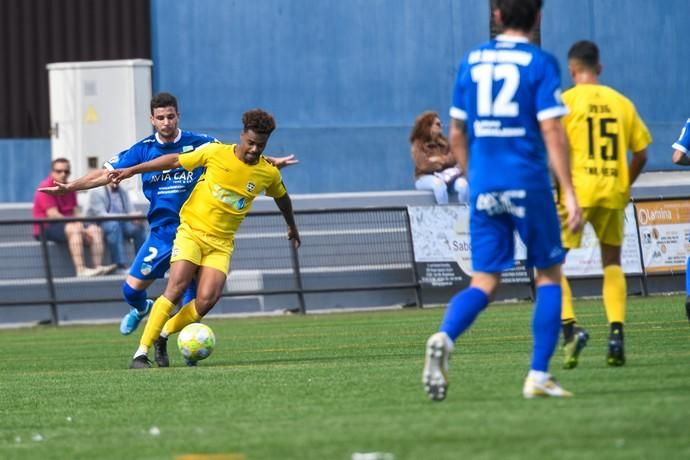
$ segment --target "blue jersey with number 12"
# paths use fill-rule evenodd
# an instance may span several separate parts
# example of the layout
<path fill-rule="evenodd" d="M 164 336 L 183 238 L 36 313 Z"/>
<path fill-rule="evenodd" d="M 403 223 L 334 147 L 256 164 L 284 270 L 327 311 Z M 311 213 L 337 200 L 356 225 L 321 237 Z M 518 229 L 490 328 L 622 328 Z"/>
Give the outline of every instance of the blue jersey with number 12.
<path fill-rule="evenodd" d="M 495 39 L 469 52 L 461 62 L 455 84 L 450 114 L 452 118 L 466 121 L 469 152 L 468 177 L 472 197 L 480 193 L 505 190 L 550 189 L 546 152 L 539 125 L 540 121 L 565 115 L 567 110 L 560 98 L 560 73 L 557 61 L 554 57 L 528 42 L 526 38 L 502 35 Z"/>

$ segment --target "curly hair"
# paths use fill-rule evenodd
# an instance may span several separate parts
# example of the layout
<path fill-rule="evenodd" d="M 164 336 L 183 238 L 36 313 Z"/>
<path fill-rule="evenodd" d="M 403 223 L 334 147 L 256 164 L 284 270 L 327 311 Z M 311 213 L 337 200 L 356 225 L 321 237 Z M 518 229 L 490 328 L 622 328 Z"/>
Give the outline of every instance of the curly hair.
<path fill-rule="evenodd" d="M 275 121 L 272 115 L 269 113 L 257 108 L 257 109 L 250 110 L 244 113 L 242 117 L 242 121 L 244 126 L 244 133 L 250 130 L 258 134 L 270 135 L 276 127 Z"/>
<path fill-rule="evenodd" d="M 410 134 L 410 143 L 414 143 L 416 141 L 424 141 L 426 142 L 431 140 L 431 127 L 435 119 L 440 117 L 435 111 L 425 111 L 416 118 L 414 125 Z"/>

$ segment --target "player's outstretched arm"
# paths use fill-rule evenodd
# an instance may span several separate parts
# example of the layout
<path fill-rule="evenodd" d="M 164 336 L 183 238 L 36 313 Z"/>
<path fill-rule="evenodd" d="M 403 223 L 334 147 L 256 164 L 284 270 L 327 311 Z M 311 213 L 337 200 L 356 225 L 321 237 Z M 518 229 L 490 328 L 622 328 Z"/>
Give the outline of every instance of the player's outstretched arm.
<path fill-rule="evenodd" d="M 114 183 L 118 183 L 134 175 L 147 172 L 158 171 L 177 168 L 181 166 L 179 160 L 179 154 L 175 153 L 171 154 L 167 154 L 146 162 L 126 168 L 113 170 L 108 175 L 109 180 Z"/>
<path fill-rule="evenodd" d="M 108 175 L 108 170 L 104 169 L 94 170 L 73 181 L 65 183 L 58 183 L 54 186 L 48 187 L 44 187 L 37 189 L 40 191 L 55 196 L 60 196 L 70 192 L 90 189 L 105 185 L 109 182 Z"/>
<path fill-rule="evenodd" d="M 569 231 L 573 232 L 577 231 L 582 225 L 582 213 L 576 198 L 571 178 L 570 161 L 570 153 L 569 146 L 564 127 L 559 118 L 553 118 L 540 121 L 540 125 L 545 144 L 547 149 L 550 165 L 555 174 L 564 198 L 564 202 L 568 215 L 567 223 Z"/>
<path fill-rule="evenodd" d="M 690 157 L 684 152 L 678 149 L 677 149 L 673 152 L 672 159 L 673 163 L 678 165 L 689 166 L 690 166 Z"/>
<path fill-rule="evenodd" d="M 285 193 L 281 198 L 273 198 L 279 208 L 288 227 L 288 239 L 292 241 L 295 248 L 299 248 L 301 244 L 301 240 L 299 234 L 295 221 L 293 211 L 291 200 L 288 193 Z"/>
<path fill-rule="evenodd" d="M 275 157 L 264 155 L 264 158 L 271 164 L 279 169 L 281 169 L 287 166 L 298 164 L 299 160 L 295 159 L 295 154 L 291 154 L 283 157 Z"/>

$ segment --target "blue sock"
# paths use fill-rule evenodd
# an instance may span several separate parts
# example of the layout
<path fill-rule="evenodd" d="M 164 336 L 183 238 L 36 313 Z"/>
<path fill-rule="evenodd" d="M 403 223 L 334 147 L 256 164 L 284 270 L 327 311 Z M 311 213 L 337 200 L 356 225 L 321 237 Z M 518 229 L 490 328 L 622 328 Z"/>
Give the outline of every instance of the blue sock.
<path fill-rule="evenodd" d="M 480 312 L 488 305 L 489 301 L 488 295 L 478 288 L 470 287 L 455 295 L 450 301 L 443 321 L 439 329 L 441 332 L 445 332 L 453 342 L 472 324 Z"/>
<path fill-rule="evenodd" d="M 561 326 L 561 312 L 562 292 L 560 284 L 541 285 L 537 289 L 537 296 L 536 303 L 533 314 L 532 329 L 533 339 L 533 348 L 531 370 L 548 372 L 548 366 L 557 344 Z"/>
<path fill-rule="evenodd" d="M 146 307 L 147 294 L 145 290 L 136 290 L 124 282 L 122 286 L 122 290 L 123 296 L 127 303 L 141 312 L 145 311 Z"/>
<path fill-rule="evenodd" d="M 686 260 L 686 281 L 685 279 L 686 287 L 686 296 L 690 296 L 690 258 L 689 256 Z"/>
<path fill-rule="evenodd" d="M 191 282 L 185 291 L 183 295 L 182 306 L 186 305 L 188 303 L 196 298 L 196 280 L 192 280 Z"/>

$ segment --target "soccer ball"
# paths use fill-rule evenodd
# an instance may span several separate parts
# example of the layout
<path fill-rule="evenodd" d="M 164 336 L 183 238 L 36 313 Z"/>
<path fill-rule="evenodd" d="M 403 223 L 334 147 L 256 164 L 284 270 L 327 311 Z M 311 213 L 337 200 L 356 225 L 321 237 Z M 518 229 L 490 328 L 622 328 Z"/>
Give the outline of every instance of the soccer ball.
<path fill-rule="evenodd" d="M 193 323 L 188 325 L 179 333 L 177 341 L 178 348 L 188 364 L 193 364 L 208 357 L 212 352 L 215 346 L 216 341 L 215 336 L 210 327 L 200 323 Z"/>

